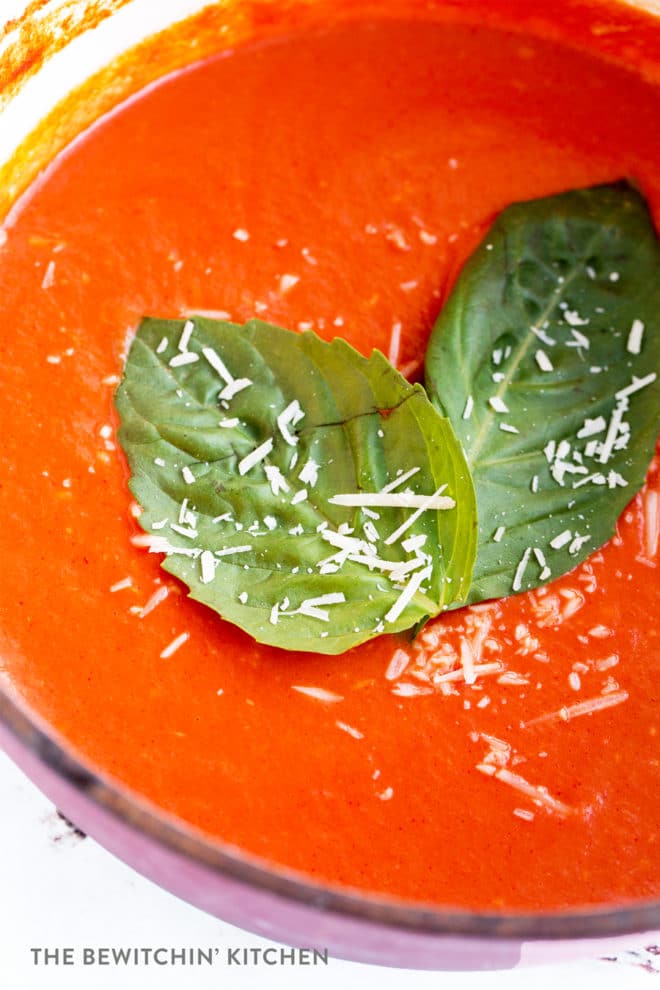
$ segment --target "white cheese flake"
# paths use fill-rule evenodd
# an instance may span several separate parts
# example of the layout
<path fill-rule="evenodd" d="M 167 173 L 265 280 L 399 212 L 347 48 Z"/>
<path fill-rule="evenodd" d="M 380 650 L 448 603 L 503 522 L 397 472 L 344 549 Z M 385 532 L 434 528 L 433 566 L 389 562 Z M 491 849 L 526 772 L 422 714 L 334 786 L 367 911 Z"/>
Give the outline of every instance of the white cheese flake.
<path fill-rule="evenodd" d="M 367 539 L 373 543 L 377 543 L 380 537 L 378 532 L 375 526 L 371 521 L 367 520 L 363 526 L 363 530 Z"/>
<path fill-rule="evenodd" d="M 183 353 L 187 352 L 191 337 L 194 330 L 194 322 L 191 320 L 186 320 L 178 344 L 178 348 L 179 352 Z"/>
<path fill-rule="evenodd" d="M 242 477 L 249 471 L 263 460 L 272 452 L 273 446 L 273 438 L 269 438 L 261 444 L 247 455 L 239 461 L 238 468 L 239 473 Z"/>
<path fill-rule="evenodd" d="M 460 644 L 460 656 L 463 678 L 466 684 L 470 685 L 476 682 L 477 676 L 475 669 L 474 657 L 471 645 L 469 641 L 466 637 L 462 637 Z"/>
<path fill-rule="evenodd" d="M 427 540 L 426 534 L 417 534 L 402 541 L 402 547 L 406 553 L 418 553 L 424 546 Z"/>
<path fill-rule="evenodd" d="M 168 597 L 169 593 L 167 586 L 163 585 L 155 590 L 138 613 L 139 619 L 143 619 L 148 615 L 160 604 Z"/>
<path fill-rule="evenodd" d="M 281 493 L 290 491 L 289 486 L 277 465 L 266 465 L 264 469 L 268 481 L 271 487 L 272 494 L 276 496 Z"/>
<path fill-rule="evenodd" d="M 279 284 L 280 291 L 283 295 L 292 289 L 300 280 L 300 277 L 293 274 L 285 274 L 280 277 Z"/>
<path fill-rule="evenodd" d="M 571 334 L 573 339 L 566 341 L 566 347 L 574 347 L 580 349 L 589 349 L 590 345 L 589 339 L 579 331 L 571 327 Z"/>
<path fill-rule="evenodd" d="M 286 443 L 292 446 L 298 444 L 298 437 L 290 432 L 289 426 L 294 426 L 303 419 L 305 415 L 300 406 L 298 400 L 292 400 L 287 406 L 277 417 L 277 426 L 282 436 Z"/>
<path fill-rule="evenodd" d="M 489 398 L 488 402 L 491 407 L 495 412 L 500 413 L 508 413 L 509 410 L 504 401 L 498 396 L 496 395 Z"/>
<path fill-rule="evenodd" d="M 391 681 L 397 680 L 405 671 L 410 661 L 410 656 L 404 650 L 399 648 L 394 653 L 391 658 L 385 673 L 386 680 Z"/>
<path fill-rule="evenodd" d="M 510 424 L 506 423 L 500 423 L 499 428 L 501 431 L 513 434 L 519 434 L 519 430 L 514 426 Z"/>
<path fill-rule="evenodd" d="M 430 566 L 414 573 L 396 601 L 388 611 L 384 617 L 385 623 L 392 623 L 396 621 L 407 606 L 412 600 L 423 583 L 431 577 L 432 569 Z"/>
<path fill-rule="evenodd" d="M 55 263 L 52 259 L 48 262 L 42 282 L 42 289 L 49 289 L 54 285 Z"/>
<path fill-rule="evenodd" d="M 172 656 L 180 647 L 184 645 L 190 637 L 189 632 L 184 632 L 171 641 L 170 644 L 161 651 L 160 656 L 162 659 L 166 659 Z"/>
<path fill-rule="evenodd" d="M 550 545 L 553 549 L 557 550 L 561 549 L 569 543 L 572 538 L 572 530 L 566 529 L 550 540 Z"/>
<path fill-rule="evenodd" d="M 402 325 L 400 322 L 396 322 L 392 325 L 388 353 L 388 358 L 391 364 L 396 367 L 400 356 L 400 348 Z"/>
<path fill-rule="evenodd" d="M 220 550 L 215 550 L 215 556 L 219 558 L 236 554 L 246 553 L 252 550 L 252 545 L 240 545 L 236 546 L 226 547 Z"/>
<path fill-rule="evenodd" d="M 582 546 L 590 540 L 591 536 L 587 534 L 582 536 L 576 533 L 573 539 L 569 546 L 569 554 L 574 555 L 578 553 Z"/>
<path fill-rule="evenodd" d="M 443 483 L 433 495 L 424 497 L 423 501 L 415 511 L 392 533 L 385 539 L 385 545 L 391 545 L 400 539 L 407 530 L 413 525 L 423 512 L 427 510 L 440 496 L 447 486 Z M 452 505 L 447 504 L 442 508 L 453 508 L 455 504 L 453 499 L 450 499 Z"/>
<path fill-rule="evenodd" d="M 628 483 L 619 473 L 613 470 L 609 470 L 607 477 L 607 482 L 608 488 L 613 489 L 617 487 L 627 487 Z"/>
<path fill-rule="evenodd" d="M 432 510 L 448 510 L 454 508 L 456 504 L 454 499 L 437 493 L 429 496 L 423 496 L 405 492 L 399 493 L 345 493 L 331 496 L 328 500 L 331 504 L 354 507 L 368 506 L 383 507 L 418 508 Z M 439 492 L 445 489 L 447 485 L 443 485 Z"/>
<path fill-rule="evenodd" d="M 522 586 L 522 582 L 524 575 L 531 553 L 531 548 L 527 547 L 525 550 L 516 570 L 512 585 L 512 589 L 515 593 L 520 590 Z"/>
<path fill-rule="evenodd" d="M 531 332 L 543 343 L 547 346 L 554 346 L 557 342 L 552 338 L 542 329 L 532 324 L 530 327 Z"/>
<path fill-rule="evenodd" d="M 156 349 L 156 353 L 160 355 L 167 349 L 168 345 L 168 337 L 163 337 L 159 343 Z"/>
<path fill-rule="evenodd" d="M 245 378 L 238 378 L 231 381 L 223 388 L 219 394 L 219 399 L 222 401 L 228 402 L 236 396 L 240 392 L 249 387 L 253 384 L 252 380 Z"/>
<path fill-rule="evenodd" d="M 196 515 L 188 507 L 188 499 L 184 498 L 181 504 L 179 514 L 178 522 L 182 525 L 189 525 L 193 527 L 196 525 Z"/>
<path fill-rule="evenodd" d="M 179 353 L 172 357 L 169 362 L 169 366 L 173 368 L 184 366 L 197 362 L 199 360 L 199 356 L 196 352 L 186 351 L 188 352 Z"/>
<path fill-rule="evenodd" d="M 643 322 L 638 319 L 634 319 L 627 340 L 627 351 L 634 355 L 639 355 L 641 352 L 643 337 L 645 327 Z"/>
<path fill-rule="evenodd" d="M 628 402 L 626 396 L 618 402 L 613 410 L 608 427 L 606 436 L 601 447 L 598 461 L 603 464 L 607 463 L 612 454 L 623 425 L 623 418 L 628 407 Z"/>
<path fill-rule="evenodd" d="M 132 577 L 127 577 L 114 583 L 109 589 L 110 593 L 115 593 L 128 588 L 132 587 Z"/>
<path fill-rule="evenodd" d="M 545 456 L 548 463 L 552 463 L 554 459 L 556 450 L 556 443 L 553 439 L 546 444 L 543 450 Z"/>
<path fill-rule="evenodd" d="M 238 228 L 233 231 L 232 236 L 235 239 L 241 242 L 247 242 L 250 236 L 248 231 L 243 228 Z"/>
<path fill-rule="evenodd" d="M 466 401 L 462 417 L 465 420 L 469 419 L 472 413 L 474 407 L 474 403 L 473 396 L 469 395 Z"/>
<path fill-rule="evenodd" d="M 572 327 L 583 326 L 589 324 L 589 318 L 581 318 L 577 311 L 564 308 L 563 313 L 563 319 Z"/>
<path fill-rule="evenodd" d="M 309 458 L 299 473 L 299 480 L 304 484 L 313 487 L 316 485 L 318 478 L 319 465 L 314 459 Z"/>
<path fill-rule="evenodd" d="M 210 347 L 202 347 L 202 354 L 210 365 L 219 375 L 227 385 L 234 381 L 234 377 L 229 371 L 220 357 L 214 349 Z"/>
<path fill-rule="evenodd" d="M 324 595 L 302 601 L 295 612 L 289 614 L 297 614 L 323 621 L 329 621 L 329 614 L 323 606 L 343 603 L 346 599 L 343 593 L 329 593 Z"/>
<path fill-rule="evenodd" d="M 170 528 L 177 533 L 189 539 L 196 539 L 198 535 L 197 530 L 190 527 L 182 526 L 176 523 L 170 523 Z"/>
<path fill-rule="evenodd" d="M 570 705 L 548 714 L 537 717 L 524 724 L 528 726 L 556 721 L 568 721 L 574 718 L 589 715 L 624 703 L 629 697 L 628 692 L 624 691 L 603 695 Z"/>
<path fill-rule="evenodd" d="M 216 560 L 212 551 L 207 549 L 202 552 L 200 557 L 201 573 L 201 583 L 207 584 L 214 580 L 216 568 Z"/>
<path fill-rule="evenodd" d="M 195 481 L 195 477 L 192 471 L 188 466 L 184 466 L 181 470 L 181 472 L 183 479 L 186 484 L 193 484 Z"/>
<path fill-rule="evenodd" d="M 627 386 L 615 393 L 615 398 L 619 400 L 623 399 L 655 382 L 657 375 L 654 371 L 643 378 L 639 378 L 633 375 L 631 384 Z"/>
<path fill-rule="evenodd" d="M 554 370 L 552 362 L 546 353 L 542 349 L 538 349 L 535 353 L 535 359 L 537 364 L 541 371 L 546 372 L 550 372 Z"/>
<path fill-rule="evenodd" d="M 307 500 L 308 496 L 307 489 L 303 488 L 296 492 L 291 499 L 291 504 L 295 505 Z"/>
<path fill-rule="evenodd" d="M 340 721 L 336 721 L 336 726 L 343 731 L 354 738 L 359 740 L 364 738 L 364 734 L 355 728 L 346 723 Z"/>
<path fill-rule="evenodd" d="M 577 439 L 584 439 L 598 434 L 605 430 L 607 426 L 607 422 L 603 416 L 599 416 L 595 418 L 586 418 L 581 428 L 577 433 Z"/>
<path fill-rule="evenodd" d="M 506 530 L 506 526 L 499 526 L 495 531 L 492 540 L 497 543 L 501 542 L 503 536 Z"/>
<path fill-rule="evenodd" d="M 419 472 L 420 468 L 418 467 L 413 467 L 412 469 L 400 474 L 394 479 L 381 488 L 381 493 L 383 494 L 391 492 L 395 490 Z"/>
<path fill-rule="evenodd" d="M 327 703 L 337 703 L 343 701 L 343 696 L 335 692 L 322 688 L 314 686 L 298 685 L 292 685 L 292 690 L 319 701 Z"/>

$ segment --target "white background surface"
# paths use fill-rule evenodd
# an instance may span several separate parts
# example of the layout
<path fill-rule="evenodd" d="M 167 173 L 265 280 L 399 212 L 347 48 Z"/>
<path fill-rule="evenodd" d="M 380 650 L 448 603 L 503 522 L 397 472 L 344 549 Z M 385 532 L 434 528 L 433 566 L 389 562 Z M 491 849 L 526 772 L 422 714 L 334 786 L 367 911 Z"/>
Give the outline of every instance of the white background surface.
<path fill-rule="evenodd" d="M 594 959 L 577 963 L 498 973 L 439 973 L 392 970 L 331 959 L 327 967 L 269 966 L 234 967 L 222 962 L 210 967 L 166 967 L 34 966 L 31 947 L 73 947 L 78 958 L 86 946 L 173 948 L 220 946 L 223 961 L 227 949 L 271 944 L 207 916 L 147 881 L 106 852 L 90 838 L 78 838 L 57 815 L 53 807 L 10 761 L 0 752 L 0 990 L 152 990 L 262 990 L 352 988 L 468 990 L 563 990 L 573 988 L 605 990 L 660 990 L 660 957 L 644 952 L 624 954 L 617 963 Z"/>

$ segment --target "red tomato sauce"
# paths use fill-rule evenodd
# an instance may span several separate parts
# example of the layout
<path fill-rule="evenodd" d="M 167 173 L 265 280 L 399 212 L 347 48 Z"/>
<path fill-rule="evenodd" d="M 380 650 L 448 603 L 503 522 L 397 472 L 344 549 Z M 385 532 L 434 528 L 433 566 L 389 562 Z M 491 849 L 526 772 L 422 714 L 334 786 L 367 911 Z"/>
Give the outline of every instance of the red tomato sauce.
<path fill-rule="evenodd" d="M 380 347 L 410 376 L 418 374 L 428 334 L 450 282 L 496 212 L 510 202 L 631 175 L 641 184 L 660 223 L 660 89 L 632 73 L 556 43 L 467 26 L 373 21 L 242 47 L 170 77 L 104 118 L 54 162 L 14 208 L 0 254 L 3 333 L 0 339 L 1 511 L 0 650 L 4 669 L 28 701 L 87 759 L 117 780 L 210 835 L 320 880 L 422 902 L 492 909 L 620 903 L 660 895 L 660 780 L 658 750 L 657 522 L 652 519 L 658 472 L 623 515 L 617 537 L 577 570 L 541 591 L 437 619 L 414 647 L 402 637 L 383 636 L 341 657 L 291 654 L 260 646 L 185 596 L 185 590 L 129 541 L 135 532 L 112 399 L 129 335 L 144 314 L 171 317 L 206 309 L 344 337 L 364 353 Z M 428 687 L 435 656 L 484 626 L 481 662 L 502 665 L 472 686 Z M 486 765 L 547 789 L 551 799 L 540 804 Z M 292 689 L 294 685 L 324 689 L 342 698 L 329 703 Z M 410 656 L 399 675 L 389 666 L 398 649 Z M 184 631 L 190 637 L 168 658 L 161 652 Z M 146 614 L 139 612 L 162 587 L 169 595 Z M 596 699 L 599 709 L 587 715 L 579 706 Z"/>

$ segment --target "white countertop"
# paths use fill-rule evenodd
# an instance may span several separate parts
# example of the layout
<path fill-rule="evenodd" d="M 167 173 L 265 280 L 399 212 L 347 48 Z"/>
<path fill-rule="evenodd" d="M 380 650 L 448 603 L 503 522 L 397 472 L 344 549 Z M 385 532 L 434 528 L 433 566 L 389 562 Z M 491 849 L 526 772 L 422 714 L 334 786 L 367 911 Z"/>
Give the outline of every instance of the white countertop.
<path fill-rule="evenodd" d="M 108 988 L 151 990 L 198 990 L 246 988 L 302 988 L 351 990 L 371 982 L 381 990 L 406 987 L 468 990 L 528 990 L 531 979 L 534 990 L 555 990 L 559 987 L 640 988 L 660 990 L 660 949 L 639 945 L 639 952 L 624 953 L 616 963 L 595 959 L 577 963 L 495 973 L 433 973 L 385 969 L 330 959 L 327 966 L 306 967 L 286 965 L 229 966 L 226 961 L 226 948 L 263 947 L 269 943 L 200 912 L 140 876 L 88 838 L 81 838 L 59 817 L 54 808 L 4 754 L 0 754 L 0 986 L 5 990 L 104 990 Z M 83 948 L 200 947 L 222 946 L 221 963 L 206 967 L 82 965 Z M 71 949 L 75 965 L 34 964 L 34 949 Z"/>

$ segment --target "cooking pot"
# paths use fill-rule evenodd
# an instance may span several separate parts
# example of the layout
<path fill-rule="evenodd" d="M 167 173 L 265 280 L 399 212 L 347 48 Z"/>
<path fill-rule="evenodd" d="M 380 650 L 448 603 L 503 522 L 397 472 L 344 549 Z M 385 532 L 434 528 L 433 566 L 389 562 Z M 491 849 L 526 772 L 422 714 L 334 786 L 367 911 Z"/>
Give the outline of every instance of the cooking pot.
<path fill-rule="evenodd" d="M 197 907 L 248 930 L 293 945 L 328 949 L 330 954 L 358 961 L 413 968 L 488 969 L 608 953 L 660 937 L 660 902 L 533 914 L 511 913 L 491 914 L 407 903 L 325 886 L 204 836 L 107 778 L 100 769 L 84 763 L 61 737 L 25 704 L 6 676 L 0 674 L 0 745 L 70 820 L 135 869 Z M 572 45 L 588 34 L 603 58 L 636 64 L 640 72 L 660 74 L 660 5 L 571 0 L 537 3 L 526 0 L 433 0 L 423 3 L 412 0 L 216 0 L 171 0 L 159 5 L 147 0 L 41 0 L 28 4 L 5 1 L 0 23 L 0 219 L 11 215 L 12 204 L 48 161 L 93 120 L 133 92 L 179 66 L 245 40 L 321 24 L 328 18 L 387 17 L 450 18 L 495 24 L 554 38 L 569 33 Z M 624 45 L 616 25 L 638 20 L 645 30 L 627 32 Z"/>

